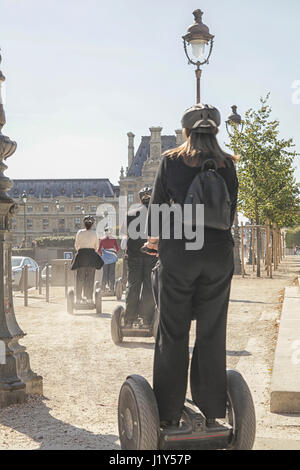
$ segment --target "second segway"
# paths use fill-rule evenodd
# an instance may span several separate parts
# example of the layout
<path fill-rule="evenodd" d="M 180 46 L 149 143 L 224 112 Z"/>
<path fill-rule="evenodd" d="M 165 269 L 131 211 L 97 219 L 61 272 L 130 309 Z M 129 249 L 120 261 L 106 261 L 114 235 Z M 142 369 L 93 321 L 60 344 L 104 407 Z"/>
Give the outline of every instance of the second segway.
<path fill-rule="evenodd" d="M 142 319 L 140 318 L 129 327 L 125 325 L 124 317 L 125 311 L 123 306 L 118 306 L 114 311 L 112 316 L 111 325 L 111 331 L 112 339 L 115 344 L 119 344 L 122 343 L 124 337 L 156 337 L 158 325 L 158 313 L 156 308 L 155 310 L 154 317 L 150 328 L 146 328 L 144 327 Z"/>

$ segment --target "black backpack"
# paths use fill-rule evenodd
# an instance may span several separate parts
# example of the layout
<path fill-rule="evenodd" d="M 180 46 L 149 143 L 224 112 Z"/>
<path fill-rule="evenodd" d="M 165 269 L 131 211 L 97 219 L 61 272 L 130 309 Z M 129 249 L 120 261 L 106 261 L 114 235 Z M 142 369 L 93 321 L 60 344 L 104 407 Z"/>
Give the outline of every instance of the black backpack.
<path fill-rule="evenodd" d="M 194 178 L 187 192 L 184 204 L 192 204 L 192 217 L 184 221 L 185 224 L 195 226 L 200 226 L 199 221 L 196 220 L 196 207 L 199 203 L 204 205 L 204 227 L 222 230 L 227 230 L 231 228 L 231 204 L 230 197 L 227 186 L 223 178 L 217 171 L 217 162 L 213 159 L 207 159 L 201 165 L 200 170 Z"/>

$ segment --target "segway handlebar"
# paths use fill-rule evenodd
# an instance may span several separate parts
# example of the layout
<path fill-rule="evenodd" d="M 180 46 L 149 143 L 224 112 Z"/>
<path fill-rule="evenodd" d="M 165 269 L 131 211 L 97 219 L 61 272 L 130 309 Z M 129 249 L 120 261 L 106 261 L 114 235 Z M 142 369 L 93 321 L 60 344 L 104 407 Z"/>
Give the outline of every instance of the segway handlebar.
<path fill-rule="evenodd" d="M 147 254 L 157 254 L 158 252 L 158 250 L 152 249 L 150 249 L 146 246 L 142 246 L 140 249 L 141 252 Z"/>

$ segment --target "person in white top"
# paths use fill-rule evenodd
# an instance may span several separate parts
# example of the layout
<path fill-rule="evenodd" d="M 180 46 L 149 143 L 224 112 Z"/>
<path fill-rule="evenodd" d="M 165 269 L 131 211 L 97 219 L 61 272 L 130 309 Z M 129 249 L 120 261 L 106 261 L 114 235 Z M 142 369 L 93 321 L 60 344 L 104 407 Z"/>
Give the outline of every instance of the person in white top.
<path fill-rule="evenodd" d="M 76 235 L 75 242 L 76 254 L 71 269 L 77 271 L 76 280 L 76 302 L 79 303 L 85 302 L 86 299 L 88 303 L 93 303 L 93 288 L 96 269 L 101 269 L 104 263 L 98 252 L 99 241 L 95 230 L 92 230 L 95 220 L 92 216 L 86 216 L 83 221 L 85 228 L 78 231 Z M 85 299 L 81 296 L 83 292 Z"/>

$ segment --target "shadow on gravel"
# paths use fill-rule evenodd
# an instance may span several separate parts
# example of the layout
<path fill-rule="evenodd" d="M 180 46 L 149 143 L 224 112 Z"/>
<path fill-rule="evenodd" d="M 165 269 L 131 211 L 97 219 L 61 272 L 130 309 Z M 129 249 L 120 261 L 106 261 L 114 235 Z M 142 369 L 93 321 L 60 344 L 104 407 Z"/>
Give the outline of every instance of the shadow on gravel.
<path fill-rule="evenodd" d="M 155 345 L 154 343 L 136 342 L 131 342 L 127 341 L 129 342 L 123 342 L 118 345 L 119 346 L 124 348 L 137 349 L 143 348 L 144 349 L 154 349 Z"/>
<path fill-rule="evenodd" d="M 72 316 L 77 317 L 87 317 L 100 318 L 98 319 L 105 318 L 111 318 L 112 316 L 113 315 L 109 313 L 105 313 L 99 314 L 96 313 L 92 314 L 87 312 L 85 313 L 73 313 Z"/>
<path fill-rule="evenodd" d="M 230 302 L 242 303 L 246 303 L 261 304 L 272 305 L 275 303 L 256 301 L 244 300 L 240 300 L 230 299 Z"/>
<path fill-rule="evenodd" d="M 71 449 L 82 450 L 86 449 L 103 450 L 121 449 L 117 443 L 119 436 L 108 434 L 101 434 L 101 423 L 99 420 L 99 434 L 95 434 L 82 428 L 77 427 L 57 419 L 51 415 L 51 409 L 46 406 L 44 402 L 48 399 L 44 397 L 30 396 L 27 403 L 22 405 L 15 405 L 1 410 L 0 419 L 0 423 L 21 433 L 29 437 L 40 445 L 39 450 L 54 449 Z"/>
<path fill-rule="evenodd" d="M 252 354 L 245 350 L 239 351 L 231 351 L 227 350 L 226 353 L 227 356 L 239 356 L 237 357 L 246 356 L 252 356 Z"/>

